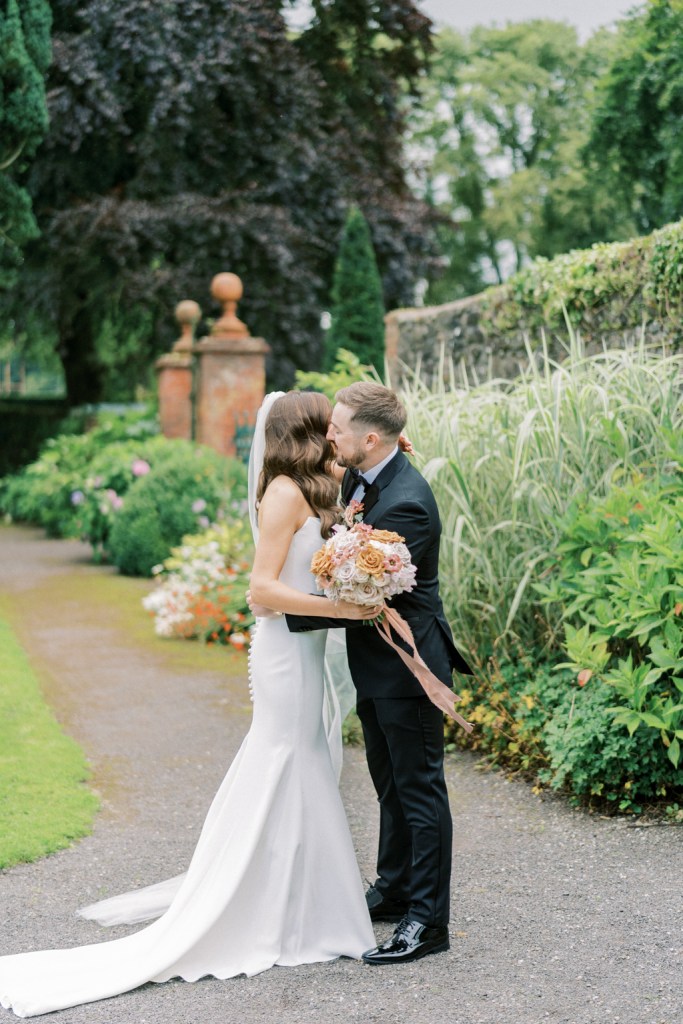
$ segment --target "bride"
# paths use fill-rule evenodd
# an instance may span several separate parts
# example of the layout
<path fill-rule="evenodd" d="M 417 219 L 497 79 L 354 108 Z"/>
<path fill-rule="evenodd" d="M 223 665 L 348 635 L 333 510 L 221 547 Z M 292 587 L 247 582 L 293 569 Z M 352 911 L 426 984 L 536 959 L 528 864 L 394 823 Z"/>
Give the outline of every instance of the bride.
<path fill-rule="evenodd" d="M 254 704 L 252 725 L 211 806 L 187 872 L 176 878 L 87 907 L 81 914 L 105 924 L 159 919 L 136 933 L 117 940 L 63 950 L 52 950 L 0 957 L 0 1004 L 26 1018 L 120 994 L 151 981 L 162 982 L 177 977 L 191 982 L 210 974 L 222 980 L 242 973 L 250 976 L 276 965 L 289 966 L 347 957 L 357 958 L 375 942 L 330 751 L 338 741 L 339 714 L 328 738 L 324 726 L 325 631 L 290 633 L 282 615 L 258 620 L 249 661 Z M 337 483 L 329 471 L 334 456 L 326 435 L 330 413 L 329 401 L 318 393 L 269 394 L 258 415 L 250 467 L 250 506 L 259 510 L 252 517 L 257 543 L 251 582 L 252 600 L 278 612 L 369 619 L 379 611 L 317 597 L 309 563 L 336 520 Z"/>

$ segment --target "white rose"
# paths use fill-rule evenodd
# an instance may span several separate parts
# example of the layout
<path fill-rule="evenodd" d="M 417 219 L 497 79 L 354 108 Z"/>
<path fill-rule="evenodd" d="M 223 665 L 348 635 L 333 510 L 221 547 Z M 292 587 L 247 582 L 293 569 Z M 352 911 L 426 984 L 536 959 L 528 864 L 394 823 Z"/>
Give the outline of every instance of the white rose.
<path fill-rule="evenodd" d="M 347 561 L 335 569 L 334 576 L 340 583 L 344 584 L 352 580 L 356 572 L 355 565 L 352 561 Z"/>

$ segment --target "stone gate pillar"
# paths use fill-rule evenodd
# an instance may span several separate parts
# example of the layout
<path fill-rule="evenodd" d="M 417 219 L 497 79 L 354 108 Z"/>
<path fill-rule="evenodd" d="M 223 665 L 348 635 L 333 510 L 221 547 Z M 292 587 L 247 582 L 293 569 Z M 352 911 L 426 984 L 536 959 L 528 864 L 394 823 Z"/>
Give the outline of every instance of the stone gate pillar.
<path fill-rule="evenodd" d="M 243 293 L 242 282 L 236 274 L 221 273 L 212 278 L 211 293 L 223 306 L 222 316 L 213 325 L 210 335 L 200 340 L 195 348 L 198 364 L 196 398 L 196 440 L 210 446 L 222 454 L 235 456 L 235 436 L 238 424 L 253 425 L 265 392 L 265 358 L 270 349 L 263 339 L 250 337 L 247 326 L 236 316 L 237 304 Z"/>
<path fill-rule="evenodd" d="M 195 433 L 193 419 L 193 365 L 194 333 L 195 327 L 201 316 L 201 310 L 197 303 L 191 300 L 183 300 L 176 307 L 175 316 L 181 327 L 181 335 L 174 345 L 171 352 L 161 356 L 155 363 L 158 379 L 159 410 L 161 430 L 164 436 L 171 438 L 193 439 Z"/>

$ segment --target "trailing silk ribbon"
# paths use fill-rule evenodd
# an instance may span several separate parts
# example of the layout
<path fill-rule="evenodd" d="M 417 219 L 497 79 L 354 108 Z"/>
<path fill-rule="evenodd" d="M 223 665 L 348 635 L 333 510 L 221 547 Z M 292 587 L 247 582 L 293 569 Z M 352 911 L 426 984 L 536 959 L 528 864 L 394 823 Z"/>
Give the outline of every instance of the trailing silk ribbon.
<path fill-rule="evenodd" d="M 375 620 L 375 626 L 385 641 L 394 649 L 421 684 L 426 694 L 433 703 L 457 722 L 469 734 L 473 728 L 455 709 L 455 703 L 461 699 L 458 695 L 453 693 L 448 687 L 431 672 L 417 650 L 412 632 L 407 622 L 393 609 L 385 605 L 380 620 Z M 412 651 L 412 655 L 396 644 L 391 635 L 390 626 L 408 644 Z"/>

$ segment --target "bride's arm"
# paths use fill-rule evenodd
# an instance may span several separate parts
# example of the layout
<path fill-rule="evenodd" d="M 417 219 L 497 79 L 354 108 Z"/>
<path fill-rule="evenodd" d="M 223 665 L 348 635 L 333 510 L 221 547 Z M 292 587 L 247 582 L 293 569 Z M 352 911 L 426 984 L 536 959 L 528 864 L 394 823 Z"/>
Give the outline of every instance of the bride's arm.
<path fill-rule="evenodd" d="M 251 597 L 254 603 L 276 611 L 308 616 L 323 616 L 329 618 L 359 619 L 374 618 L 380 609 L 364 608 L 345 602 L 333 603 L 326 598 L 297 591 L 280 581 L 279 577 L 286 560 L 294 535 L 303 524 L 309 514 L 309 510 L 299 490 L 293 482 L 283 476 L 271 482 L 261 502 L 259 510 L 259 535 L 250 582 Z"/>

